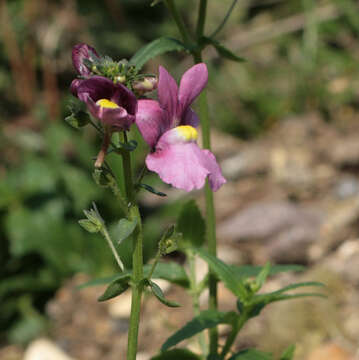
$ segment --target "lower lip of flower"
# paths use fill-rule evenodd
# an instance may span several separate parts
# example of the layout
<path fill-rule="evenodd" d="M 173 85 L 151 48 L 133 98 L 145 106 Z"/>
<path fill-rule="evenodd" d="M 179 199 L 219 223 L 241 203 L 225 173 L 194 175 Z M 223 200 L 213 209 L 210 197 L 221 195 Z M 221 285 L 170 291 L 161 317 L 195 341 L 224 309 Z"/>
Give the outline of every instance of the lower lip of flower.
<path fill-rule="evenodd" d="M 183 125 L 175 128 L 181 137 L 186 141 L 196 141 L 198 137 L 198 133 L 196 129 L 193 127 L 189 125 Z"/>
<path fill-rule="evenodd" d="M 96 102 L 97 105 L 103 108 L 106 108 L 115 109 L 120 107 L 115 103 L 107 99 L 101 99 Z"/>

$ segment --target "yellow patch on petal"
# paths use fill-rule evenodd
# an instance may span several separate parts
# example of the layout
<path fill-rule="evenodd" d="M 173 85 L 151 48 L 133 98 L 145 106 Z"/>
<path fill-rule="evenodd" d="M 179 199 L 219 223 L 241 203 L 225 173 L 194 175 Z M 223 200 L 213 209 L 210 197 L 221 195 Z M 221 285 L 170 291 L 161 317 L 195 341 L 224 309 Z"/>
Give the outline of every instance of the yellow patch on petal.
<path fill-rule="evenodd" d="M 113 109 L 118 108 L 120 107 L 115 103 L 107 99 L 101 99 L 97 101 L 96 104 L 104 108 L 109 108 Z"/>
<path fill-rule="evenodd" d="M 183 125 L 175 128 L 183 138 L 187 141 L 196 141 L 198 137 L 198 135 L 197 130 L 193 127 L 189 125 Z"/>

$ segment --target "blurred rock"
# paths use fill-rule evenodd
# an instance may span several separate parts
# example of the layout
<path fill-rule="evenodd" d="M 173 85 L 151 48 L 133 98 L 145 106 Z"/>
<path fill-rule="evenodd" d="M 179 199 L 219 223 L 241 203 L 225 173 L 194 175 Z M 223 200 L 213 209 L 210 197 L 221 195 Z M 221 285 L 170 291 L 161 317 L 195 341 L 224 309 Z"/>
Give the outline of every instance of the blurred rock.
<path fill-rule="evenodd" d="M 355 134 L 354 136 L 348 136 L 344 139 L 337 141 L 332 148 L 330 154 L 332 160 L 336 166 L 343 167 L 352 167 L 359 166 L 359 143 L 358 138 Z"/>
<path fill-rule="evenodd" d="M 321 258 L 331 250 L 336 247 L 350 235 L 350 226 L 356 222 L 359 217 L 359 195 L 358 196 L 341 201 L 342 202 L 337 201 L 333 202 L 328 212 L 328 215 L 323 222 L 320 229 L 320 241 L 315 242 L 309 251 L 309 256 L 312 261 L 316 261 Z"/>
<path fill-rule="evenodd" d="M 70 357 L 66 354 L 55 344 L 51 341 L 47 339 L 38 339 L 31 343 L 28 347 L 24 355 L 24 360 L 74 360 L 74 358 Z"/>
<path fill-rule="evenodd" d="M 258 242 L 263 245 L 261 251 L 266 253 L 270 258 L 278 262 L 303 261 L 306 257 L 306 251 L 309 245 L 314 242 L 317 238 L 321 224 L 324 218 L 323 210 L 296 205 L 286 202 L 260 202 L 252 205 L 218 225 L 218 231 L 219 237 L 233 243 L 243 242 L 252 243 Z"/>
<path fill-rule="evenodd" d="M 351 354 L 346 350 L 338 345 L 334 344 L 325 344 L 327 345 L 322 345 L 312 351 L 307 358 L 307 360 L 354 360 L 354 356 Z"/>
<path fill-rule="evenodd" d="M 23 350 L 19 347 L 15 345 L 8 345 L 10 346 L 6 346 L 0 349 L 0 359 L 3 360 L 19 360 L 23 359 Z"/>
<path fill-rule="evenodd" d="M 354 286 L 359 286 L 359 274 L 358 270 L 359 258 L 359 239 L 345 241 L 337 250 L 328 257 L 324 259 L 321 265 L 325 266 L 333 272 L 338 274 L 342 278 L 349 283 Z"/>
<path fill-rule="evenodd" d="M 352 197 L 359 194 L 359 183 L 358 179 L 353 176 L 347 176 L 345 177 L 339 180 L 339 181 L 336 185 L 334 191 L 334 195 L 338 197 L 340 199 L 344 199 Z"/>
<path fill-rule="evenodd" d="M 229 180 L 236 180 L 248 176 L 260 175 L 268 172 L 270 166 L 269 161 L 269 155 L 268 150 L 262 146 L 249 146 L 238 153 L 232 156 L 227 158 L 221 162 L 221 165 L 224 177 Z"/>
<path fill-rule="evenodd" d="M 131 292 L 132 291 L 128 290 L 126 292 L 115 298 L 108 301 L 107 303 L 109 315 L 114 318 L 120 318 L 129 319 L 131 310 Z"/>

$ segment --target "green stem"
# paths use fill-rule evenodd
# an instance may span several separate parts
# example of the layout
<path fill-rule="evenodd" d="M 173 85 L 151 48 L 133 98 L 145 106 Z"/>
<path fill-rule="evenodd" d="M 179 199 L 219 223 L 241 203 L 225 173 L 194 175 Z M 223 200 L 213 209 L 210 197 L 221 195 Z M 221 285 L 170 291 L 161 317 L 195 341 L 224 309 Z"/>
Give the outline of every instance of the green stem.
<path fill-rule="evenodd" d="M 191 37 L 187 29 L 186 25 L 185 25 L 181 16 L 176 6 L 175 5 L 173 0 L 165 0 L 165 3 L 169 10 L 180 32 L 184 42 L 187 46 L 191 44 Z"/>
<path fill-rule="evenodd" d="M 206 229 L 208 249 L 211 254 L 217 256 L 216 228 L 214 202 L 213 195 L 207 179 L 205 187 L 206 209 Z M 202 62 L 202 51 L 200 41 L 203 35 L 205 25 L 207 0 L 201 0 L 200 4 L 198 21 L 196 31 L 196 45 L 191 52 L 195 63 L 199 63 Z M 200 111 L 199 110 L 202 129 L 203 148 L 210 149 L 210 126 L 208 112 L 208 105 L 206 91 L 202 91 L 199 99 Z M 189 34 L 172 0 L 165 0 L 168 8 L 172 15 L 182 36 L 183 40 L 187 43 L 189 43 Z M 218 306 L 217 297 L 217 279 L 209 268 L 209 309 L 216 310 Z M 210 345 L 210 354 L 218 354 L 218 329 L 215 327 L 210 329 L 209 333 Z"/>
<path fill-rule="evenodd" d="M 127 360 L 136 360 L 140 316 L 141 304 L 141 300 L 143 289 L 143 244 L 141 216 L 140 217 L 139 209 L 135 201 L 135 195 L 132 174 L 131 159 L 129 151 L 123 151 L 122 156 L 126 192 L 129 210 L 128 216 L 130 220 L 137 219 L 137 225 L 132 237 L 133 244 L 132 263 L 133 270 L 131 287 L 132 291 L 131 310 L 128 337 L 128 341 Z M 127 136 L 126 132 L 123 132 L 123 139 L 124 143 L 127 143 Z"/>
<path fill-rule="evenodd" d="M 223 20 L 217 28 L 210 36 L 210 38 L 213 38 L 222 30 L 229 18 L 238 0 L 233 0 L 233 1 Z"/>
<path fill-rule="evenodd" d="M 200 293 L 198 286 L 196 277 L 195 260 L 195 256 L 193 251 L 190 250 L 186 251 L 188 260 L 189 268 L 190 292 L 192 298 L 193 310 L 195 315 L 198 316 L 200 313 L 199 297 Z M 202 331 L 198 336 L 198 340 L 204 357 L 208 356 L 208 345 L 206 344 L 205 335 Z"/>
<path fill-rule="evenodd" d="M 209 253 L 214 256 L 217 256 L 216 226 L 215 214 L 214 199 L 212 191 L 207 180 L 205 186 L 206 219 L 206 224 L 207 244 Z M 210 134 L 210 126 L 208 112 L 207 96 L 206 91 L 203 91 L 200 96 L 199 100 L 200 112 L 200 117 L 202 129 L 202 137 L 203 147 L 206 149 L 211 149 Z M 209 309 L 216 310 L 218 306 L 217 293 L 217 280 L 215 274 L 209 269 Z M 209 331 L 210 349 L 210 353 L 216 354 L 218 347 L 218 331 L 217 327 L 213 327 Z"/>
<path fill-rule="evenodd" d="M 220 359 L 224 359 L 227 354 L 230 350 L 239 332 L 242 328 L 248 319 L 248 316 L 246 312 L 242 312 L 244 313 L 241 313 L 239 318 L 232 328 L 232 330 L 228 337 L 224 346 L 222 349 L 220 356 Z"/>
<path fill-rule="evenodd" d="M 204 29 L 206 17 L 207 1 L 208 0 L 201 0 L 200 3 L 199 9 L 197 26 L 196 30 L 197 42 L 201 38 L 204 33 Z"/>

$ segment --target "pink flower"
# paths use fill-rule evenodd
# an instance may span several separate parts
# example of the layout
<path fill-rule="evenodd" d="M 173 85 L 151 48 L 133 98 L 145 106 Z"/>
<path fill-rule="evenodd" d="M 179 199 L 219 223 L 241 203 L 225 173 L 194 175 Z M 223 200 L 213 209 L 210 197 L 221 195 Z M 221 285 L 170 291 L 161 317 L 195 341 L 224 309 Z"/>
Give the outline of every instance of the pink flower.
<path fill-rule="evenodd" d="M 196 143 L 197 137 L 197 127 L 200 121 L 190 106 L 206 85 L 208 80 L 207 66 L 203 63 L 194 66 L 183 74 L 179 88 L 175 81 L 163 67 L 159 68 L 158 96 L 159 102 L 147 99 L 138 101 L 138 109 L 135 121 L 142 135 L 153 151 L 146 157 L 146 164 L 149 170 L 156 172 L 163 181 L 183 190 L 189 191 L 202 188 L 208 176 L 210 187 L 216 191 L 226 182 L 213 154 L 208 150 L 201 150 Z"/>
<path fill-rule="evenodd" d="M 84 43 L 81 43 L 74 46 L 72 50 L 72 59 L 73 65 L 79 75 L 81 75 L 84 79 L 88 78 L 92 75 L 90 70 L 83 61 L 86 59 L 90 61 L 100 57 L 94 48 Z M 74 79 L 71 84 L 70 89 L 73 95 L 77 97 L 77 90 L 79 86 L 83 80 L 81 79 Z"/>
<path fill-rule="evenodd" d="M 137 100 L 135 96 L 128 88 L 121 84 L 114 84 L 110 79 L 100 76 L 91 76 L 93 77 L 81 81 L 77 88 L 77 95 L 79 99 L 85 102 L 92 116 L 98 119 L 105 125 L 111 126 L 117 130 L 128 130 L 130 126 L 135 120 L 135 116 L 137 108 Z"/>

